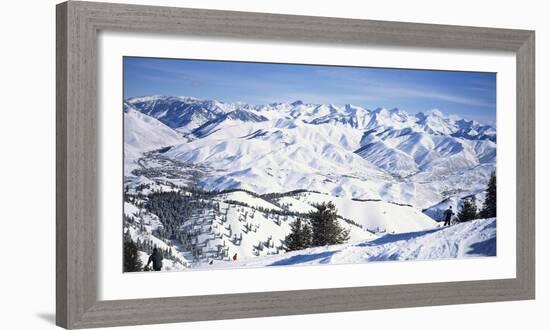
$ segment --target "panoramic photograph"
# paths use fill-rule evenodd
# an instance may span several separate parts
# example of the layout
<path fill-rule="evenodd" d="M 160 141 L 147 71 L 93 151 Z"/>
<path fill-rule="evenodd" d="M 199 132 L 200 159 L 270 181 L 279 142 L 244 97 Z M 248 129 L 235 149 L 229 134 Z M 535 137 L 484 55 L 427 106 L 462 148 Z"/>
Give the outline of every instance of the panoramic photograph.
<path fill-rule="evenodd" d="M 123 195 L 122 234 L 123 246 L 123 272 L 211 270 L 233 268 L 349 264 L 377 262 L 492 257 L 497 256 L 496 179 L 497 132 L 496 127 L 496 73 L 408 69 L 133 57 L 124 57 L 122 110 L 124 130 Z"/>

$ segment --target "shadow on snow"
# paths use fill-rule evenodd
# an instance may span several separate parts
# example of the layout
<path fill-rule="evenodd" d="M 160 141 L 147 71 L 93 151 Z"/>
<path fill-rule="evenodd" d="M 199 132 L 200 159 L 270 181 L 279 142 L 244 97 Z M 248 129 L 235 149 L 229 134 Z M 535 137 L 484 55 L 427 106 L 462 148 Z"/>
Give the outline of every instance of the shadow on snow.
<path fill-rule="evenodd" d="M 466 253 L 469 255 L 495 256 L 496 256 L 496 237 L 493 237 L 483 241 L 475 243 L 470 246 L 470 250 Z"/>
<path fill-rule="evenodd" d="M 445 228 L 443 227 L 437 228 L 428 230 L 415 232 L 411 232 L 396 234 L 387 234 L 383 236 L 372 241 L 361 243 L 356 245 L 361 247 L 370 246 L 380 245 L 404 240 L 405 241 L 422 236 L 436 232 Z"/>
<path fill-rule="evenodd" d="M 321 253 L 313 254 L 296 255 L 288 258 L 277 261 L 269 265 L 270 266 L 294 265 L 297 264 L 313 261 L 321 259 L 319 262 L 321 264 L 330 262 L 330 257 L 339 251 L 329 251 Z"/>

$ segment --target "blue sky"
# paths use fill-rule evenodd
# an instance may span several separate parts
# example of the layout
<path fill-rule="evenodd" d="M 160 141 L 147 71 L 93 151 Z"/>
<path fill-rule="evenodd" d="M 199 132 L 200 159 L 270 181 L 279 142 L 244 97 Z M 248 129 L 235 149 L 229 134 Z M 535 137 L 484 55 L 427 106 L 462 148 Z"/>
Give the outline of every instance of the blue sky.
<path fill-rule="evenodd" d="M 151 95 L 186 96 L 230 102 L 244 102 L 252 104 L 263 104 L 275 102 L 290 102 L 301 100 L 307 103 L 325 103 L 344 104 L 349 103 L 372 109 L 379 107 L 396 108 L 412 113 L 430 110 L 436 108 L 447 114 L 455 114 L 470 119 L 475 119 L 483 123 L 495 123 L 496 109 L 496 74 L 492 73 L 374 68 L 235 62 L 124 57 L 124 98 Z"/>

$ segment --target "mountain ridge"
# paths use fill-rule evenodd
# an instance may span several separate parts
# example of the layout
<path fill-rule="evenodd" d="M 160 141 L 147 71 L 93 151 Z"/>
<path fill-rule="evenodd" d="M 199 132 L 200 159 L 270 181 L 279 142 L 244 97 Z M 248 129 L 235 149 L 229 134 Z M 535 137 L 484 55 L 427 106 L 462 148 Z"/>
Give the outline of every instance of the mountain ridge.
<path fill-rule="evenodd" d="M 438 109 L 413 114 L 397 109 L 378 108 L 371 110 L 356 105 L 310 104 L 299 100 L 291 103 L 280 102 L 263 105 L 251 105 L 244 103 L 227 103 L 216 100 L 204 100 L 192 97 L 149 96 L 126 99 L 127 104 L 144 115 L 154 118 L 179 134 L 187 141 L 174 146 L 165 155 L 183 162 L 196 162 L 213 167 L 215 171 L 199 181 L 197 185 L 206 190 L 242 188 L 261 193 L 280 192 L 295 189 L 308 189 L 351 198 L 380 198 L 426 208 L 456 194 L 476 194 L 483 189 L 490 174 L 496 167 L 496 128 L 453 115 L 446 115 Z"/>

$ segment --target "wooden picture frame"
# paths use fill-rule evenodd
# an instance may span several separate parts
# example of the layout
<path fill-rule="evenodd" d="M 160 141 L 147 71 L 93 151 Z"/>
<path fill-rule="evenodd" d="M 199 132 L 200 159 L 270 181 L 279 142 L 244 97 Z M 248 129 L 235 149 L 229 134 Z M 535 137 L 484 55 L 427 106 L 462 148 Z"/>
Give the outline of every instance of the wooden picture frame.
<path fill-rule="evenodd" d="M 57 51 L 56 186 L 57 236 L 56 259 L 56 323 L 64 328 L 79 328 L 225 319 L 437 305 L 535 299 L 535 31 L 316 17 L 101 3 L 70 1 L 57 5 Z M 324 43 L 360 45 L 383 45 L 515 52 L 517 60 L 517 104 L 516 108 L 517 134 L 517 172 L 516 279 L 504 279 L 437 283 L 250 293 L 108 301 L 98 301 L 97 243 L 98 239 L 98 166 L 97 33 L 105 30 L 271 40 L 279 40 L 297 43 Z"/>

